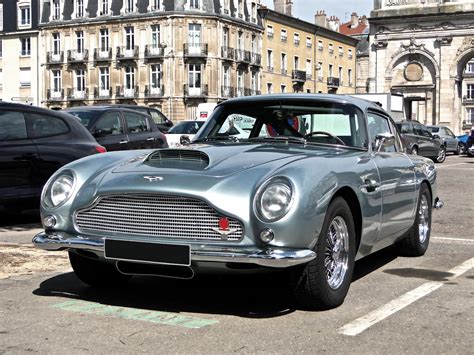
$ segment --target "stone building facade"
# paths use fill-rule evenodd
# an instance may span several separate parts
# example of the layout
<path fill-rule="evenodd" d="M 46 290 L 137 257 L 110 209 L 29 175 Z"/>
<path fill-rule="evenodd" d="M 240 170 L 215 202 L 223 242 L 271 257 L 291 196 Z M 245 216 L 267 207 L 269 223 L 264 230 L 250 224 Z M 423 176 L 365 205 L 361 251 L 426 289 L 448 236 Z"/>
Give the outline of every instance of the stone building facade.
<path fill-rule="evenodd" d="M 415 119 L 426 124 L 440 124 L 447 125 L 458 134 L 474 124 L 474 66 L 470 62 L 474 57 L 474 1 L 449 0 L 375 0 L 370 20 L 370 66 L 368 84 L 371 93 L 400 93 L 404 95 L 405 116 L 409 119 Z"/>
<path fill-rule="evenodd" d="M 235 96 L 255 94 L 259 92 L 261 60 L 260 55 L 263 29 L 257 14 L 258 0 L 41 0 L 41 55 L 43 84 L 43 105 L 52 108 L 62 108 L 70 106 L 115 103 L 132 103 L 158 107 L 168 116 L 175 121 L 194 118 L 197 105 L 202 102 L 216 102 Z"/>

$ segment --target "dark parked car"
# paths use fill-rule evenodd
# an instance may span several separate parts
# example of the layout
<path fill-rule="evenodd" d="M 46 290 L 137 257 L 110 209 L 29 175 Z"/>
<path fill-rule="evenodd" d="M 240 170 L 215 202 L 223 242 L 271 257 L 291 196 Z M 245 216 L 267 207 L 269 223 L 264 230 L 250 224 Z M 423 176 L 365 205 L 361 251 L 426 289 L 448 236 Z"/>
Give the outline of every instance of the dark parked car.
<path fill-rule="evenodd" d="M 107 105 L 111 107 L 116 107 L 127 108 L 136 111 L 144 113 L 150 115 L 157 126 L 164 134 L 173 126 L 173 122 L 168 118 L 158 109 L 154 107 L 142 106 L 126 104 L 116 104 L 114 105 Z"/>
<path fill-rule="evenodd" d="M 166 136 L 159 130 L 154 122 L 149 115 L 135 111 L 120 107 L 100 106 L 84 106 L 71 108 L 63 110 L 79 118 L 81 123 L 88 129 L 100 144 L 106 147 L 108 151 L 113 151 L 133 149 L 138 149 L 159 148 L 168 147 Z"/>
<path fill-rule="evenodd" d="M 11 211 L 18 209 L 39 207 L 39 200 L 42 188 L 51 175 L 62 166 L 72 161 L 89 155 L 106 151 L 74 117 L 60 112 L 21 104 L 0 103 L 0 209 Z"/>
<path fill-rule="evenodd" d="M 446 147 L 446 153 L 453 153 L 457 155 L 463 150 L 458 139 L 448 126 L 427 125 L 426 127 L 430 130 L 433 136 L 441 138 Z"/>
<path fill-rule="evenodd" d="M 408 153 L 415 155 L 419 155 L 430 158 L 434 161 L 440 163 L 444 162 L 446 155 L 446 147 L 441 138 L 435 137 L 427 127 L 417 121 L 412 121 L 405 120 L 397 123 L 397 126 L 402 136 Z"/>
<path fill-rule="evenodd" d="M 474 125 L 473 127 L 470 132 L 471 133 L 467 136 L 466 145 L 466 151 L 468 155 L 468 156 L 473 157 L 474 155 Z"/>

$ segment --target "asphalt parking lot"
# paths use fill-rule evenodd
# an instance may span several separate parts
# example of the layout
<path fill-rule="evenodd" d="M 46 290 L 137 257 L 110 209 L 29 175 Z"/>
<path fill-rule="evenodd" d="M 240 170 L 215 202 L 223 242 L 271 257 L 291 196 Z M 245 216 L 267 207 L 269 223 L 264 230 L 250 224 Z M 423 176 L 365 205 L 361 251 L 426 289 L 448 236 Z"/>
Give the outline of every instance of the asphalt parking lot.
<path fill-rule="evenodd" d="M 439 195 L 446 205 L 441 211 L 434 211 L 430 246 L 426 256 L 419 258 L 399 258 L 391 247 L 357 262 L 354 279 L 345 302 L 340 308 L 323 312 L 309 312 L 296 308 L 280 277 L 208 277 L 187 281 L 134 278 L 126 288 L 97 290 L 89 289 L 77 279 L 68 267 L 64 252 L 52 255 L 29 248 L 29 241 L 39 227 L 37 214 L 33 211 L 22 216 L 0 220 L 0 265 L 10 257 L 18 257 L 8 273 L 0 274 L 0 354 L 36 352 L 45 353 L 294 353 L 359 353 L 474 354 L 474 237 L 472 233 L 474 206 L 471 202 L 474 172 L 474 159 L 463 156 L 448 156 L 444 164 L 437 164 L 439 176 Z"/>

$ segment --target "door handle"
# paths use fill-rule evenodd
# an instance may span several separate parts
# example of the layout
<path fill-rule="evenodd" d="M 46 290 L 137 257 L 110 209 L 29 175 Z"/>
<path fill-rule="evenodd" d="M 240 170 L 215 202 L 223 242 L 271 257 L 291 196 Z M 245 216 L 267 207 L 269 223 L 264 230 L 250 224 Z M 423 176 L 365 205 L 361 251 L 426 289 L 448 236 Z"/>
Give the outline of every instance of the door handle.
<path fill-rule="evenodd" d="M 148 140 L 146 141 L 153 141 L 156 139 L 152 137 L 150 137 L 146 139 Z"/>
<path fill-rule="evenodd" d="M 361 187 L 361 188 L 365 188 L 367 192 L 373 192 L 377 190 L 380 186 L 380 182 L 379 184 L 376 180 L 370 179 L 366 179 L 365 181 L 364 179 L 364 183 Z"/>
<path fill-rule="evenodd" d="M 123 140 L 118 143 L 120 144 L 126 144 L 129 142 L 125 140 Z"/>

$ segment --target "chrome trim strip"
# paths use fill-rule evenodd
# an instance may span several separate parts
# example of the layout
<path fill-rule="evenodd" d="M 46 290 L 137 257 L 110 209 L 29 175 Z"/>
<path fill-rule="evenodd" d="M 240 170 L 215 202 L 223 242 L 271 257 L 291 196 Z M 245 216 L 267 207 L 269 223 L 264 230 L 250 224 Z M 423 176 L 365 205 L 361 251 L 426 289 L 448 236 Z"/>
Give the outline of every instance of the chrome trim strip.
<path fill-rule="evenodd" d="M 316 258 L 316 253 L 308 249 L 284 249 L 270 248 L 252 251 L 224 248 L 214 248 L 211 250 L 204 250 L 200 249 L 196 250 L 191 249 L 191 261 L 197 261 L 231 263 L 243 263 L 254 264 L 266 267 L 280 268 L 284 268 L 306 263 Z M 34 237 L 32 241 L 35 247 L 45 250 L 82 249 L 100 252 L 104 253 L 104 238 L 93 239 L 80 236 L 63 236 L 58 233 L 51 233 L 41 232 Z"/>

